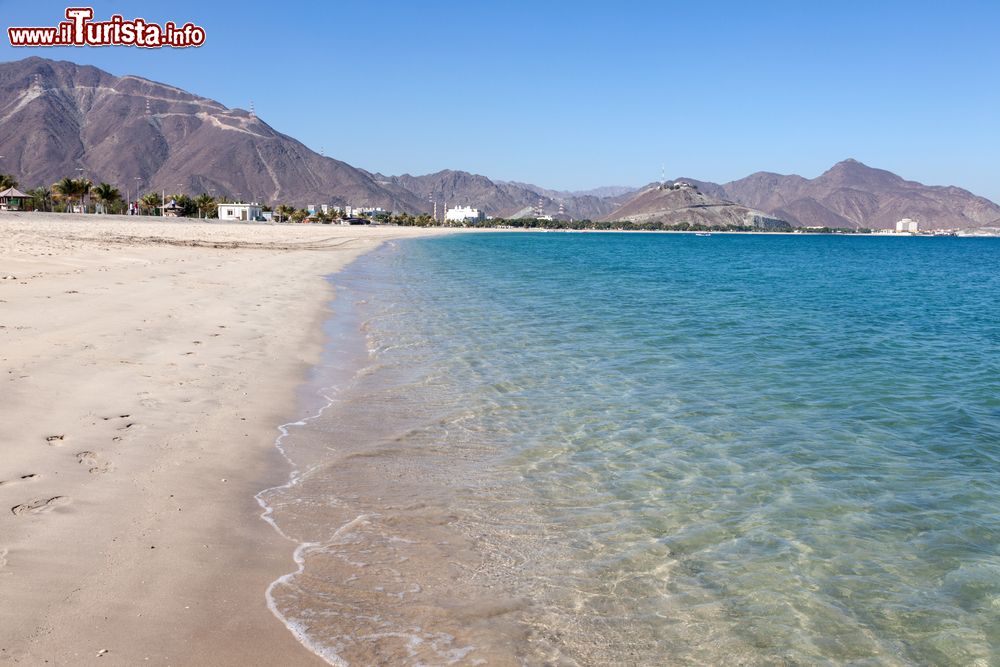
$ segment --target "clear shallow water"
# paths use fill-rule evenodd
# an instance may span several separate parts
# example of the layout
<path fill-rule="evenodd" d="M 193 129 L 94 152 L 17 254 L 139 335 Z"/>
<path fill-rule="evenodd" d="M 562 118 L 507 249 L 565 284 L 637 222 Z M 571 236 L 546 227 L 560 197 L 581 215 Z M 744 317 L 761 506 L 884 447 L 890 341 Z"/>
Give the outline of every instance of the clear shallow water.
<path fill-rule="evenodd" d="M 336 384 L 322 416 L 292 430 L 283 445 L 302 472 L 291 486 L 264 493 L 279 527 L 302 547 L 303 570 L 272 588 L 274 609 L 332 661 L 489 664 L 997 664 L 1000 653 L 1000 241 L 965 239 L 558 234 L 477 234 L 402 242 L 365 258 L 334 280 L 340 290 L 328 364 L 317 372 L 316 385 Z"/>

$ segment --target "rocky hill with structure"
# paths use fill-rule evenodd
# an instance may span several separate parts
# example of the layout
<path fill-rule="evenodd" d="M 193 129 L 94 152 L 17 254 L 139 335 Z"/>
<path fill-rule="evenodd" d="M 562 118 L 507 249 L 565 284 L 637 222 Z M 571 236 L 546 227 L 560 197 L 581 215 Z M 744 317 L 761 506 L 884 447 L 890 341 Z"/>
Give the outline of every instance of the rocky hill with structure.
<path fill-rule="evenodd" d="M 789 223 L 759 210 L 755 210 L 735 203 L 710 196 L 700 191 L 699 187 L 684 181 L 663 184 L 655 183 L 643 189 L 626 203 L 608 215 L 606 219 L 610 221 L 628 220 L 636 224 L 655 223 L 674 226 L 684 223 L 709 227 L 720 226 L 746 226 L 764 230 L 792 229 Z"/>

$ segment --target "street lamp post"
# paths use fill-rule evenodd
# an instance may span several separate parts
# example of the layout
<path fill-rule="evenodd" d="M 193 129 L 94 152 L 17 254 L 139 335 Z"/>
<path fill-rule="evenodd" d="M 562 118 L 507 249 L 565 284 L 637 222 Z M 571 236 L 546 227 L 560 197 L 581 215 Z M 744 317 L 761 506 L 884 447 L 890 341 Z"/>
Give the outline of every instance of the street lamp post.
<path fill-rule="evenodd" d="M 86 213 L 84 202 L 84 192 L 82 187 L 83 181 L 83 174 L 84 170 L 81 166 L 80 168 L 75 168 L 79 175 L 79 179 L 81 186 L 81 209 L 82 213 Z"/>

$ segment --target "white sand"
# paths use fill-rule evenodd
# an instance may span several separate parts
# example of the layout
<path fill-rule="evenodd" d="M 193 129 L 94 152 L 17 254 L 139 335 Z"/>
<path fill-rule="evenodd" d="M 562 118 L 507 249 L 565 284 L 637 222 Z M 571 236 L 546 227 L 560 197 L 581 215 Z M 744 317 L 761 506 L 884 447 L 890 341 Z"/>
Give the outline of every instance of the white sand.
<path fill-rule="evenodd" d="M 0 663 L 76 665 L 314 665 L 323 663 L 303 648 L 265 607 L 264 590 L 274 578 L 293 569 L 290 546 L 259 518 L 254 493 L 286 478 L 289 469 L 273 447 L 277 424 L 296 416 L 295 390 L 321 350 L 321 326 L 332 292 L 324 277 L 386 239 L 441 232 L 415 229 L 164 222 L 137 218 L 0 213 L 0 580 Z"/>

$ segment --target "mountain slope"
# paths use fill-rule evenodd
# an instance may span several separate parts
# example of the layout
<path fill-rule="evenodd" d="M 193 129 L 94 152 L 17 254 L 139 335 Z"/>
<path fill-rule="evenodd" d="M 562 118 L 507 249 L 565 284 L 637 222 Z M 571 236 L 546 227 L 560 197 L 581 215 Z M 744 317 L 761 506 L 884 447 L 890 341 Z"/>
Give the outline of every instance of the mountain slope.
<path fill-rule="evenodd" d="M 788 223 L 756 210 L 704 194 L 699 188 L 688 185 L 670 185 L 652 184 L 606 217 L 611 221 L 627 220 L 638 224 L 652 222 L 668 225 L 684 223 L 710 226 L 749 226 L 767 229 L 791 228 Z"/>
<path fill-rule="evenodd" d="M 87 178 L 134 190 L 139 176 L 143 191 L 215 192 L 220 195 L 298 204 L 315 203 L 367 204 L 414 212 L 425 210 L 424 201 L 399 186 L 378 183 L 371 174 L 339 161 L 321 156 L 289 136 L 281 134 L 250 113 L 158 83 L 132 76 L 118 77 L 93 67 L 29 57 L 20 61 L 0 64 L 0 154 L 5 155 L 4 169 L 15 172 L 25 187 L 48 185 L 65 176 L 76 176 L 79 166 Z"/>
<path fill-rule="evenodd" d="M 720 186 L 724 197 L 753 208 L 761 209 L 798 225 L 844 227 L 892 228 L 898 220 L 907 217 L 917 220 L 927 229 L 956 228 L 976 228 L 987 225 L 1000 216 L 1000 206 L 958 187 L 929 186 L 906 180 L 888 171 L 872 168 L 852 159 L 838 163 L 815 179 L 761 172 Z"/>

